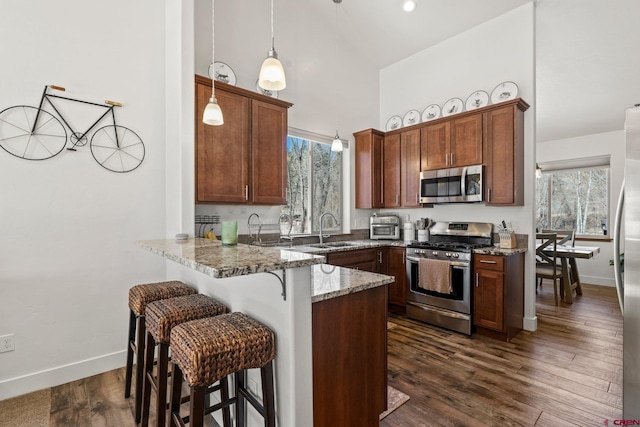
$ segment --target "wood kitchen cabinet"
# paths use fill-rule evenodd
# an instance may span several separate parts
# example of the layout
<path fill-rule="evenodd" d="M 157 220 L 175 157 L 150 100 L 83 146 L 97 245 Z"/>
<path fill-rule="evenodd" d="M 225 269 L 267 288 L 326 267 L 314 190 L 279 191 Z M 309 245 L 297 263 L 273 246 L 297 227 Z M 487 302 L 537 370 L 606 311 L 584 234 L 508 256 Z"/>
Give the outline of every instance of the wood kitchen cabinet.
<path fill-rule="evenodd" d="M 419 128 L 400 133 L 401 142 L 400 147 L 400 203 L 401 207 L 422 207 L 419 198 L 420 193 L 421 149 L 421 134 Z"/>
<path fill-rule="evenodd" d="M 385 137 L 383 145 L 383 174 L 382 178 L 383 190 L 383 203 L 385 208 L 393 208 L 401 206 L 401 134 L 393 134 Z"/>
<path fill-rule="evenodd" d="M 312 304 L 312 342 L 313 378 L 313 427 L 356 426 L 379 426 L 379 414 L 387 410 L 387 293 L 386 286 L 379 286 L 374 288 L 318 302 Z"/>
<path fill-rule="evenodd" d="M 383 153 L 384 133 L 373 129 L 369 129 L 361 132 L 354 133 L 355 143 L 355 176 L 356 182 L 355 189 L 356 203 L 356 208 L 380 208 L 384 207 L 382 178 L 383 164 Z"/>
<path fill-rule="evenodd" d="M 486 205 L 497 206 L 524 206 L 524 111 L 529 107 L 523 100 L 517 100 L 504 107 L 491 110 L 484 113 L 484 139 L 485 161 L 484 181 L 485 201 Z"/>
<path fill-rule="evenodd" d="M 509 341 L 522 329 L 524 310 L 524 253 L 518 253 L 508 256 L 477 254 L 474 257 L 473 315 L 473 321 L 477 333 L 505 341 Z"/>
<path fill-rule="evenodd" d="M 421 129 L 421 170 L 429 170 L 483 164 L 483 117 L 481 113 L 468 115 L 460 118 L 436 123 L 425 126 Z"/>
<path fill-rule="evenodd" d="M 195 122 L 196 132 L 196 203 L 246 203 L 270 205 L 285 204 L 287 179 L 286 160 L 287 109 L 293 104 L 215 81 L 215 95 L 224 115 L 225 123 L 221 126 L 209 126 L 201 122 L 202 113 L 211 95 L 212 80 L 201 76 L 195 76 L 196 100 Z"/>
<path fill-rule="evenodd" d="M 406 313 L 406 302 L 407 292 L 406 269 L 405 258 L 406 250 L 402 247 L 390 247 L 386 249 L 385 257 L 383 260 L 386 265 L 384 274 L 390 275 L 395 277 L 395 282 L 388 285 L 388 306 L 391 311 Z"/>
<path fill-rule="evenodd" d="M 327 262 L 328 264 L 372 272 L 377 272 L 378 267 L 377 265 L 378 256 L 376 249 L 370 248 L 372 249 L 361 249 L 338 252 L 333 252 L 326 254 Z"/>

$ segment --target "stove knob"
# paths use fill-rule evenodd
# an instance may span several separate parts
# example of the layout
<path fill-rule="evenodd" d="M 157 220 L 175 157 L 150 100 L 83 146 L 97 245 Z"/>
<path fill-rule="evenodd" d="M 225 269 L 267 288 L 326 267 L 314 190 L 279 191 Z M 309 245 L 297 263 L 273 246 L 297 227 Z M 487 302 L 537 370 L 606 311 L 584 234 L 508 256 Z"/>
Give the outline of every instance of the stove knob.
<path fill-rule="evenodd" d="M 454 258 L 459 258 L 459 254 L 457 253 L 453 253 L 452 256 Z"/>
<path fill-rule="evenodd" d="M 453 255 L 451 253 L 447 252 L 445 254 L 446 257 L 450 257 Z"/>
<path fill-rule="evenodd" d="M 438 256 L 438 251 L 433 251 L 432 254 L 434 256 Z"/>

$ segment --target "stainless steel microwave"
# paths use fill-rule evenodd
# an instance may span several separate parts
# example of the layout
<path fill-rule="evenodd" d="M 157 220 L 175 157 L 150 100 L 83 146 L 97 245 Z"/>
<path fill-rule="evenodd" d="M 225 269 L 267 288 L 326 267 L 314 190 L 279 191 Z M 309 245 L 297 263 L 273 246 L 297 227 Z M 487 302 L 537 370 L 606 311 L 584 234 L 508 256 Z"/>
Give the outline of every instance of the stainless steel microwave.
<path fill-rule="evenodd" d="M 465 167 L 423 171 L 420 174 L 420 202 L 428 204 L 451 203 L 458 203 L 483 202 L 483 187 L 482 185 L 483 165 L 474 165 Z"/>

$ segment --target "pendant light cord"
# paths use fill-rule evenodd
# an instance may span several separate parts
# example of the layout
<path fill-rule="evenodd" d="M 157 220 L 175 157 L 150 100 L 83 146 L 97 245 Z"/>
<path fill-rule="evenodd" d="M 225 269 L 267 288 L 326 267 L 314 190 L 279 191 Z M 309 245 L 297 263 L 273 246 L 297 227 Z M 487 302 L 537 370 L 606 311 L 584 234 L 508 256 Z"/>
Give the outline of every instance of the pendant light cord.
<path fill-rule="evenodd" d="M 272 40 L 271 50 L 274 50 L 274 20 L 273 15 L 274 17 L 274 11 L 273 0 L 271 0 L 271 42 Z"/>
<path fill-rule="evenodd" d="M 338 22 L 338 2 L 335 2 L 335 19 L 336 23 L 335 34 L 335 63 L 334 65 L 336 70 L 336 74 L 339 74 L 337 70 L 338 70 L 338 27 L 339 29 Z M 339 117 L 338 110 L 339 104 L 338 97 L 339 93 L 338 86 L 336 83 L 335 96 L 336 105 L 335 112 L 336 136 L 338 136 L 338 115 Z M 336 75 L 336 82 L 340 81 L 339 80 L 339 75 Z"/>
<path fill-rule="evenodd" d="M 215 24 L 214 9 L 215 0 L 212 0 L 211 4 L 212 10 L 211 14 L 212 24 L 212 81 L 212 87 L 211 98 L 215 100 L 215 42 L 215 32 L 214 28 Z"/>

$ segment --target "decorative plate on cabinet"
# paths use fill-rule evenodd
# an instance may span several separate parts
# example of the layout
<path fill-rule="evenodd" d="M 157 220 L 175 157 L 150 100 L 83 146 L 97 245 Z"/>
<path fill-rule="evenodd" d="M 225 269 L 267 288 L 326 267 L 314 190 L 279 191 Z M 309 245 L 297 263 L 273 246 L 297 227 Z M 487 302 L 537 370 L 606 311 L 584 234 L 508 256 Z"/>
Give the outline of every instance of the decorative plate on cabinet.
<path fill-rule="evenodd" d="M 222 62 L 216 61 L 214 63 L 210 64 L 208 72 L 209 73 L 209 77 L 218 81 L 232 85 L 236 86 L 236 76 L 234 72 L 231 67 Z"/>
<path fill-rule="evenodd" d="M 513 82 L 508 81 L 500 84 L 492 91 L 491 96 L 491 100 L 492 104 L 495 104 L 517 98 L 518 92 L 518 86 Z"/>
<path fill-rule="evenodd" d="M 466 111 L 469 111 L 486 106 L 489 102 L 489 95 L 484 91 L 480 90 L 475 92 L 468 97 L 466 101 L 465 106 Z"/>
<path fill-rule="evenodd" d="M 404 115 L 403 122 L 403 126 L 405 127 L 420 123 L 420 117 L 421 119 L 420 112 L 417 110 L 410 110 Z"/>
<path fill-rule="evenodd" d="M 443 104 L 442 112 L 442 116 L 445 117 L 455 114 L 457 114 L 463 111 L 463 101 L 459 98 L 451 98 Z"/>
<path fill-rule="evenodd" d="M 259 78 L 256 82 L 256 88 L 257 92 L 263 95 L 269 96 L 273 98 L 278 98 L 278 91 L 273 91 L 261 88 L 259 84 Z"/>
<path fill-rule="evenodd" d="M 391 117 L 387 120 L 386 127 L 386 131 L 389 131 L 397 129 L 401 127 L 402 125 L 402 119 L 399 115 L 395 115 Z"/>
<path fill-rule="evenodd" d="M 425 109 L 422 114 L 422 122 L 425 122 L 439 118 L 441 115 L 441 109 L 439 105 L 435 104 L 432 104 L 425 108 Z"/>

